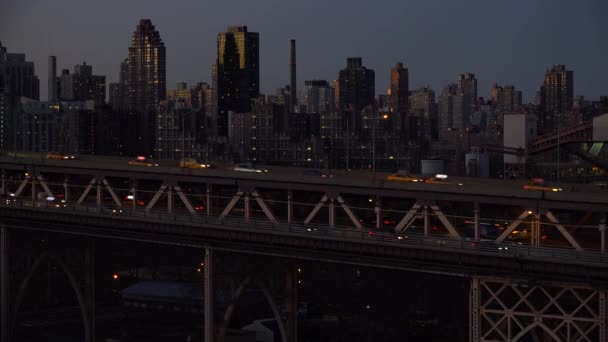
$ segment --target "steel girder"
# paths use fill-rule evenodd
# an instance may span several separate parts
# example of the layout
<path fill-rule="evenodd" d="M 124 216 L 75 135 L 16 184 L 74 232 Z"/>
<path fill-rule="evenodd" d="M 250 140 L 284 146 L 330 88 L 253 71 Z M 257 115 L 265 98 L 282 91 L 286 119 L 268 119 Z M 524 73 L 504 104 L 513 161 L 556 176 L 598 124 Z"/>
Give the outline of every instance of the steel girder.
<path fill-rule="evenodd" d="M 473 277 L 471 281 L 470 294 L 470 341 L 475 342 L 506 341 L 520 341 L 524 336 L 531 335 L 538 340 L 565 341 L 606 341 L 606 289 L 577 284 L 542 282 L 525 282 L 508 279 Z"/>

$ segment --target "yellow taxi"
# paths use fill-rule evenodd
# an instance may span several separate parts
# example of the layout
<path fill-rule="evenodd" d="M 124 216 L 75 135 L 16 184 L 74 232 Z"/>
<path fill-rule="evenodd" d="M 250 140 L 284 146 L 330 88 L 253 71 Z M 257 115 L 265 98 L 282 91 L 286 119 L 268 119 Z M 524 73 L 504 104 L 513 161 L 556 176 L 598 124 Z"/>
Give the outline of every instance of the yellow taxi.
<path fill-rule="evenodd" d="M 196 160 L 197 159 L 191 158 L 182 158 L 179 163 L 179 167 L 182 168 L 191 168 L 195 169 L 204 168 L 211 168 L 212 166 L 211 164 L 201 163 Z"/>
<path fill-rule="evenodd" d="M 397 173 L 387 176 L 387 180 L 389 181 L 408 182 L 422 182 L 424 181 L 420 178 L 409 174 L 410 173 L 402 172 L 397 172 Z"/>

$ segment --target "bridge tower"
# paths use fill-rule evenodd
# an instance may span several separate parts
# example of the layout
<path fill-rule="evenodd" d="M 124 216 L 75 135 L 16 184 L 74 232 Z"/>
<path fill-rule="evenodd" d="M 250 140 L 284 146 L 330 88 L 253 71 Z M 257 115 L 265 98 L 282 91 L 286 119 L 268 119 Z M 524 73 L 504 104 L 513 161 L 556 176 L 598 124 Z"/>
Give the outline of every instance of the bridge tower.
<path fill-rule="evenodd" d="M 526 336 L 531 336 L 534 341 L 555 341 L 559 342 L 574 341 L 607 341 L 607 322 L 606 289 L 589 285 L 557 282 L 520 281 L 515 279 L 478 277 L 471 278 L 470 293 L 470 342 L 506 341 L 520 341 Z"/>

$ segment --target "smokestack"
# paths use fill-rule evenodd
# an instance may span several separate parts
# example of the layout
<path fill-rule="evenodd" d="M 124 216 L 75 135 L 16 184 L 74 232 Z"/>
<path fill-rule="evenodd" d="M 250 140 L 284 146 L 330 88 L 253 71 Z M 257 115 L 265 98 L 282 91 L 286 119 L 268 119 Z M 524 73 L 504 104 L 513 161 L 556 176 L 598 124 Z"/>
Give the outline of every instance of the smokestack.
<path fill-rule="evenodd" d="M 56 56 L 49 56 L 48 63 L 48 102 L 58 102 L 58 88 L 57 79 L 56 60 Z"/>
<path fill-rule="evenodd" d="M 294 112 L 297 104 L 296 77 L 296 42 L 293 38 L 290 41 L 290 95 L 291 99 L 290 104 L 290 112 Z"/>

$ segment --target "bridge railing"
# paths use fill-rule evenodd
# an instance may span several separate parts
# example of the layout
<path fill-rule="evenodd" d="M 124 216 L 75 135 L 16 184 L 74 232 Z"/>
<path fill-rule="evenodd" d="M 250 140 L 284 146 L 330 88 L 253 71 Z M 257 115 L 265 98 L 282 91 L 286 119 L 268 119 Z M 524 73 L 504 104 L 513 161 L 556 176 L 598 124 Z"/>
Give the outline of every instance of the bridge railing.
<path fill-rule="evenodd" d="M 0 207 L 8 207 L 18 210 L 30 210 L 46 212 L 73 214 L 84 213 L 111 218 L 131 218 L 149 220 L 166 223 L 189 223 L 189 225 L 176 225 L 171 228 L 172 232 L 192 233 L 193 229 L 208 227 L 215 229 L 243 229 L 269 233 L 286 234 L 296 237 L 356 241 L 364 243 L 418 248 L 462 251 L 474 254 L 500 255 L 508 257 L 530 258 L 589 263 L 608 263 L 608 254 L 593 251 L 585 251 L 556 247 L 533 246 L 511 241 L 501 242 L 482 240 L 477 241 L 467 237 L 457 239 L 439 235 L 426 235 L 413 232 L 398 234 L 368 230 L 360 230 L 355 228 L 331 227 L 324 225 L 293 223 L 271 223 L 265 220 L 240 218 L 236 217 L 211 217 L 177 212 L 171 213 L 161 210 L 138 210 L 134 211 L 126 208 L 120 209 L 105 206 L 87 205 L 59 204 L 47 202 L 34 202 L 26 200 L 0 201 Z"/>

